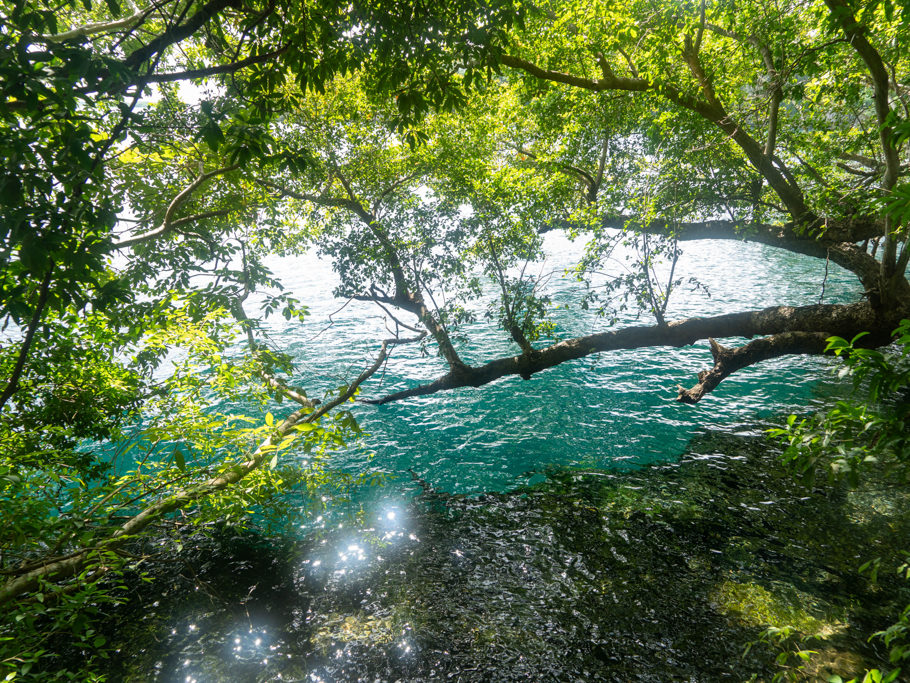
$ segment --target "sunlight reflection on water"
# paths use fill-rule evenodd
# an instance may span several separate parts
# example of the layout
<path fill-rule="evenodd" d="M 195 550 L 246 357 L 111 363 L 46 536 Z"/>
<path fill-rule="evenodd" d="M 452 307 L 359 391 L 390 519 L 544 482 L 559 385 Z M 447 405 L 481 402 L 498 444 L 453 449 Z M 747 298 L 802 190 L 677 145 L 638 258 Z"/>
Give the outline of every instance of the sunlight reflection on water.
<path fill-rule="evenodd" d="M 711 359 L 706 343 L 692 347 L 615 352 L 562 365 L 525 382 L 514 377 L 482 388 L 461 390 L 384 406 L 352 406 L 368 437 L 333 456 L 329 466 L 355 474 L 388 474 L 392 485 L 354 490 L 346 517 L 333 507 L 300 528 L 292 553 L 273 552 L 271 539 L 249 546 L 229 528 L 222 559 L 203 558 L 210 573 L 223 572 L 227 607 L 219 613 L 196 581 L 191 603 L 178 602 L 154 668 L 159 681 L 294 680 L 329 683 L 356 680 L 743 680 L 756 669 L 741 653 L 756 636 L 717 612 L 713 603 L 718 576 L 770 585 L 798 577 L 800 587 L 817 582 L 816 596 L 831 589 L 825 578 L 833 553 L 848 541 L 844 532 L 826 534 L 839 502 L 775 475 L 759 418 L 806 405 L 825 362 L 806 358 L 776 360 L 734 375 L 696 407 L 677 404 L 675 383 L 690 384 Z M 310 387 L 336 387 L 363 369 L 384 335 L 381 312 L 356 301 L 328 320 L 340 304 L 327 294 L 335 279 L 328 264 L 310 257 L 274 262 L 276 272 L 313 313 L 305 324 L 274 323 L 273 340 L 294 354 L 300 366 L 295 383 Z M 677 318 L 816 301 L 824 264 L 754 245 L 692 243 L 681 269 L 697 273 L 712 293 L 683 292 L 670 314 Z M 444 363 L 412 346 L 396 349 L 386 371 L 366 384 L 364 394 L 375 396 L 442 375 Z M 459 350 L 474 364 L 515 351 L 501 332 L 484 319 L 468 326 L 470 343 Z M 557 311 L 560 335 L 579 335 L 605 329 L 606 323 L 586 311 Z M 570 267 L 582 250 L 558 234 L 547 237 L 554 269 Z M 833 268 L 826 285 L 829 298 L 848 299 L 859 291 L 849 275 Z M 554 299 L 569 301 L 579 286 L 567 279 L 553 279 Z M 681 463 L 634 471 L 639 464 L 675 461 L 688 449 Z M 546 485 L 509 494 L 494 493 L 546 481 Z"/>

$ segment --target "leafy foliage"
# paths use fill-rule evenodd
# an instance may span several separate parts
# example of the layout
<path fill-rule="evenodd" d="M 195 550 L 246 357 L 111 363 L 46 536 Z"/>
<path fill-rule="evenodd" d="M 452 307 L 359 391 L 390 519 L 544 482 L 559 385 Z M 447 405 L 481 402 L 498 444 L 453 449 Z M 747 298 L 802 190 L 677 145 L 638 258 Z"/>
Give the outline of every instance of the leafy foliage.
<path fill-rule="evenodd" d="M 857 483 L 864 467 L 877 464 L 891 468 L 903 481 L 907 475 L 904 466 L 910 462 L 910 445 L 907 425 L 910 414 L 908 395 L 910 388 L 910 320 L 905 320 L 895 332 L 896 350 L 890 353 L 861 347 L 863 333 L 849 341 L 838 337 L 829 338 L 828 350 L 843 358 L 844 363 L 839 372 L 840 377 L 850 377 L 862 400 L 841 400 L 823 414 L 801 419 L 791 414 L 785 428 L 772 430 L 772 436 L 786 438 L 790 444 L 784 456 L 800 474 L 811 478 L 819 468 L 827 469 L 832 478 L 845 477 L 853 484 Z"/>
<path fill-rule="evenodd" d="M 4 666 L 13 675 L 53 674 L 44 640 L 67 629 L 65 614 L 90 614 L 93 605 L 116 600 L 116 581 L 96 583 L 137 561 L 129 543 L 152 524 L 164 535 L 180 524 L 247 523 L 252 510 L 291 522 L 283 495 L 301 489 L 313 500 L 334 483 L 325 455 L 360 431 L 346 404 L 386 358 L 388 345 L 431 338 L 460 386 L 483 383 L 459 356 L 474 301 L 494 289 L 487 313 L 521 350 L 508 367 L 523 377 L 569 357 L 536 366 L 555 334 L 541 234 L 556 228 L 591 236 L 586 259 L 575 272 L 591 289 L 581 306 L 597 306 L 612 323 L 632 315 L 653 318 L 663 344 L 674 290 L 699 281 L 675 272 L 684 241 L 692 237 L 753 238 L 841 263 L 859 275 L 876 319 L 891 326 L 906 313 L 908 232 L 906 89 L 907 2 L 681 3 L 669 0 L 518 3 L 505 0 L 244 2 L 167 0 L 127 11 L 115 0 L 48 5 L 44 0 L 0 0 L 0 326 L 0 500 L 9 523 L 0 531 L 0 604 L 17 602 L 3 617 Z M 374 365 L 317 401 L 287 382 L 293 360 L 265 334 L 269 315 L 303 321 L 307 304 L 284 291 L 267 266 L 270 256 L 314 249 L 333 259 L 341 281 L 337 295 L 376 301 L 395 322 L 396 336 L 383 342 Z M 906 462 L 906 406 L 892 398 L 907 387 L 906 325 L 900 361 L 843 339 L 829 345 L 871 396 L 865 404 L 840 403 L 823 421 L 790 421 L 793 463 L 807 474 L 825 460 L 834 474 L 852 476 L 875 459 Z M 76 642 L 103 655 L 86 617 L 69 628 Z M 622 271 L 604 274 L 620 251 Z"/>
<path fill-rule="evenodd" d="M 856 399 L 839 401 L 825 413 L 809 418 L 789 417 L 785 427 L 770 430 L 771 435 L 788 441 L 789 445 L 782 457 L 803 477 L 811 478 L 817 470 L 827 470 L 831 478 L 845 478 L 856 486 L 864 472 L 872 468 L 882 468 L 906 486 L 910 461 L 908 420 L 910 416 L 910 320 L 904 320 L 894 334 L 896 340 L 893 349 L 885 352 L 860 346 L 864 334 L 850 340 L 834 337 L 829 340 L 828 349 L 844 360 L 839 375 L 851 377 L 858 395 Z M 889 649 L 891 671 L 870 670 L 863 678 L 863 683 L 898 680 L 910 657 L 910 605 L 893 625 L 872 637 L 880 638 Z M 868 573 L 872 582 L 876 582 L 882 559 L 878 558 L 864 564 L 860 569 Z M 906 580 L 910 579 L 906 557 L 896 568 L 897 574 Z"/>

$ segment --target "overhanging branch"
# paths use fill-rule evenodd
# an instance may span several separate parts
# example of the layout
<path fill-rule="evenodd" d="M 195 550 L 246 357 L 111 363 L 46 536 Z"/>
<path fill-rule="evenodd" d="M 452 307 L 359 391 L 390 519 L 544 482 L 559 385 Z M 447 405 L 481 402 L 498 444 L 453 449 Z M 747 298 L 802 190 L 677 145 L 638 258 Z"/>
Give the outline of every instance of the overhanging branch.
<path fill-rule="evenodd" d="M 846 305 L 819 305 L 800 307 L 773 307 L 760 310 L 709 317 L 697 317 L 668 323 L 663 326 L 635 326 L 562 341 L 533 353 L 496 359 L 478 367 L 466 366 L 455 368 L 432 382 L 375 399 L 365 399 L 365 403 L 382 404 L 468 386 L 479 387 L 507 376 L 516 375 L 528 378 L 532 375 L 565 362 L 608 351 L 652 347 L 682 347 L 703 339 L 733 337 L 748 337 L 789 333 L 853 336 L 862 331 L 892 329 L 896 321 L 882 321 L 877 318 L 868 302 Z M 758 354 L 761 345 L 757 345 L 748 352 Z M 785 348 L 782 340 L 775 348 Z M 883 344 L 887 340 L 879 334 Z"/>
<path fill-rule="evenodd" d="M 614 74 L 605 60 L 601 60 L 602 79 L 594 79 L 544 68 L 524 58 L 506 54 L 499 58 L 503 65 L 522 71 L 541 80 L 564 84 L 572 87 L 596 92 L 615 91 L 637 92 L 656 91 L 672 103 L 690 111 L 715 125 L 744 152 L 750 163 L 767 181 L 783 202 L 794 221 L 811 223 L 814 219 L 806 204 L 800 188 L 787 178 L 782 165 L 775 164 L 775 159 L 767 155 L 764 148 L 725 109 L 715 95 L 700 66 L 695 63 L 689 49 L 688 65 L 693 69 L 706 97 L 693 97 L 671 83 L 651 81 L 640 78 L 619 77 Z"/>
<path fill-rule="evenodd" d="M 62 557 L 53 557 L 44 562 L 33 563 L 0 586 L 0 605 L 36 589 L 42 581 L 60 581 L 76 575 L 90 565 L 93 559 L 108 551 L 118 552 L 124 544 L 164 515 L 192 504 L 199 499 L 235 484 L 267 462 L 283 439 L 300 423 L 314 423 L 330 411 L 352 399 L 363 382 L 377 372 L 387 358 L 389 346 L 411 342 L 417 339 L 387 339 L 382 342 L 379 353 L 373 363 L 333 399 L 313 410 L 311 406 L 305 406 L 287 416 L 276 426 L 272 435 L 267 438 L 242 462 L 226 467 L 222 473 L 200 484 L 182 489 L 151 504 L 111 531 L 108 536 L 89 547 L 82 548 Z"/>
<path fill-rule="evenodd" d="M 771 224 L 723 220 L 710 220 L 694 222 L 673 222 L 662 220 L 654 220 L 643 224 L 638 222 L 634 216 L 620 216 L 602 219 L 599 227 L 623 230 L 631 224 L 639 232 L 671 236 L 681 241 L 700 240 L 704 239 L 750 241 L 821 259 L 828 259 L 855 274 L 869 291 L 877 286 L 880 266 L 878 261 L 855 243 L 880 236 L 883 226 L 877 221 L 855 221 L 848 224 L 834 223 L 829 225 L 821 236 L 803 235 L 794 230 L 793 224 Z M 571 223 L 559 220 L 542 229 L 541 232 L 571 227 Z"/>
<path fill-rule="evenodd" d="M 714 368 L 698 373 L 698 383 L 689 390 L 679 385 L 677 400 L 683 403 L 694 404 L 718 386 L 721 381 L 742 368 L 767 360 L 787 355 L 802 354 L 822 354 L 827 344 L 828 333 L 787 332 L 753 341 L 741 347 L 733 349 L 722 346 L 712 338 L 708 338 L 714 360 Z"/>

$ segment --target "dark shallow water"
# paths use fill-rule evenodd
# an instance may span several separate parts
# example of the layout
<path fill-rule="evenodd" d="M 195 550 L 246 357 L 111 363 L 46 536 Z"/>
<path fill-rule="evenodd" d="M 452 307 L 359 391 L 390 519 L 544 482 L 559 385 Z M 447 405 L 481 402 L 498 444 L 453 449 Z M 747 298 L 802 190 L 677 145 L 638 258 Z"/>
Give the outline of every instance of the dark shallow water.
<path fill-rule="evenodd" d="M 778 650 L 761 644 L 743 653 L 767 626 L 795 625 L 804 636 L 820 632 L 826 639 L 811 641 L 813 670 L 848 673 L 882 656 L 864 638 L 893 618 L 893 608 L 855 572 L 869 555 L 886 554 L 910 536 L 906 514 L 876 508 L 874 492 L 798 486 L 779 466 L 764 436 L 710 432 L 695 438 L 680 463 L 653 466 L 634 472 L 550 469 L 545 483 L 512 492 L 466 497 L 435 491 L 424 481 L 419 496 L 352 524 L 293 541 L 220 530 L 210 539 L 186 539 L 186 551 L 151 569 L 157 582 L 141 587 L 107 622 L 121 649 L 112 662 L 113 679 L 177 681 L 529 681 L 723 681 L 770 680 Z"/>
<path fill-rule="evenodd" d="M 899 589 L 873 590 L 856 569 L 870 557 L 892 555 L 910 536 L 905 504 L 882 510 L 880 499 L 902 500 L 897 493 L 801 487 L 778 465 L 775 447 L 762 435 L 766 417 L 801 410 L 816 399 L 824 361 L 803 358 L 778 360 L 738 373 L 695 408 L 675 403 L 676 383 L 689 384 L 711 362 L 707 344 L 681 349 L 642 349 L 565 364 L 526 381 L 515 379 L 386 406 L 357 406 L 354 410 L 368 437 L 333 456 L 327 465 L 336 473 L 380 475 L 384 486 L 351 486 L 348 500 L 315 515 L 292 536 L 228 529 L 182 538 L 182 550 L 143 565 L 154 583 L 127 577 L 129 599 L 106 619 L 105 636 L 118 648 L 110 663 L 110 680 L 209 681 L 724 681 L 771 680 L 780 648 L 754 643 L 768 626 L 789 626 L 815 651 L 810 670 L 848 674 L 882 658 L 867 635 L 895 621 L 895 607 L 881 602 Z M 337 314 L 330 267 L 312 257 L 275 263 L 286 284 L 312 311 L 306 325 L 273 325 L 273 340 L 298 358 L 297 383 L 313 388 L 338 386 L 362 370 L 385 334 L 381 311 L 353 303 Z M 681 275 L 696 274 L 712 293 L 687 292 L 671 305 L 670 318 L 816 302 L 825 264 L 754 245 L 687 244 Z M 410 345 L 397 350 L 386 370 L 363 388 L 372 397 L 430 379 L 445 372 L 440 360 Z M 516 352 L 508 340 L 481 315 L 460 350 L 473 363 Z M 578 284 L 557 275 L 577 261 L 580 247 L 549 236 L 552 297 L 567 303 L 578 293 Z M 562 337 L 605 329 L 604 321 L 576 308 L 557 311 L 555 322 Z M 828 301 L 849 300 L 858 290 L 850 276 L 832 266 L 826 287 Z"/>

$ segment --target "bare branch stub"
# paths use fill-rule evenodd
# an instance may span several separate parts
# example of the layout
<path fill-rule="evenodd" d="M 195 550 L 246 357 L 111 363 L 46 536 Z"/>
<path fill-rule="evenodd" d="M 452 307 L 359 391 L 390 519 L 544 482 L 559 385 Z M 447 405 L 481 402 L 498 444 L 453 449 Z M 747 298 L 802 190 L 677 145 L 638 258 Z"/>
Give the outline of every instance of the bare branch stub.
<path fill-rule="evenodd" d="M 820 354 L 824 352 L 829 334 L 822 332 L 786 332 L 755 340 L 739 348 L 730 348 L 722 346 L 713 338 L 709 338 L 714 364 L 713 368 L 698 373 L 698 383 L 689 389 L 679 386 L 677 401 L 688 404 L 695 404 L 718 386 L 720 382 L 735 372 L 753 364 L 785 355 L 804 354 Z"/>

